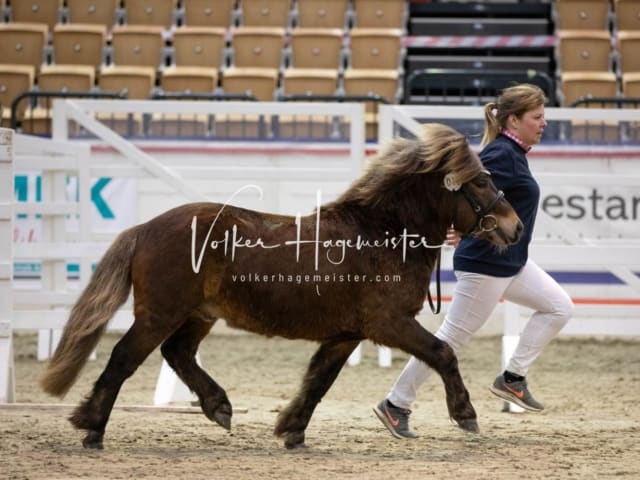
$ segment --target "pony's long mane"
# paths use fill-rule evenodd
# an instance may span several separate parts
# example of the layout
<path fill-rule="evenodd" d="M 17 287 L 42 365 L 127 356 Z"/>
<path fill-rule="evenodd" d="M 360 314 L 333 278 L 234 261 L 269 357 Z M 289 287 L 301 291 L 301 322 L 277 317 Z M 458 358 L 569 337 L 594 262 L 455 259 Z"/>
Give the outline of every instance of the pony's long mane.
<path fill-rule="evenodd" d="M 420 137 L 410 139 L 404 138 L 396 138 L 387 143 L 378 155 L 371 160 L 365 173 L 358 179 L 334 202 L 328 206 L 343 204 L 353 204 L 364 207 L 375 206 L 391 196 L 395 196 L 398 190 L 416 174 L 440 173 L 442 177 L 451 172 L 459 184 L 468 182 L 482 171 L 482 164 L 478 157 L 470 148 L 466 137 L 452 128 L 442 124 L 424 124 Z"/>

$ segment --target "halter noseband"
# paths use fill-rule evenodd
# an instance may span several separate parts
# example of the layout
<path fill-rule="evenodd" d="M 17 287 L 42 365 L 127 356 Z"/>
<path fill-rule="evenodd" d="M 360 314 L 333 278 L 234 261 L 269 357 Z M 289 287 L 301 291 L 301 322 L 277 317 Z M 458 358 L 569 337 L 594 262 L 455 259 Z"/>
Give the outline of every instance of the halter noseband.
<path fill-rule="evenodd" d="M 483 208 L 472 194 L 468 190 L 464 184 L 461 188 L 461 192 L 476 214 L 478 218 L 477 227 L 469 233 L 484 232 L 490 232 L 496 230 L 498 226 L 498 221 L 496 217 L 488 212 L 492 211 L 496 204 L 504 198 L 504 192 L 498 189 L 496 196 L 487 206 Z"/>

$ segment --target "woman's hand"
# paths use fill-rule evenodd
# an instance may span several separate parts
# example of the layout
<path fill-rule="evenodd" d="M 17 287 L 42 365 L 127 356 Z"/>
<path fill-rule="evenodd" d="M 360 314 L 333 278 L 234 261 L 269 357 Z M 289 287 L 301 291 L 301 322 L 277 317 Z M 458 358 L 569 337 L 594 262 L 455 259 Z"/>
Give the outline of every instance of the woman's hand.
<path fill-rule="evenodd" d="M 461 238 L 459 232 L 456 231 L 453 226 L 450 226 L 447 231 L 445 242 L 446 245 L 451 246 L 455 249 L 457 247 L 459 243 Z"/>

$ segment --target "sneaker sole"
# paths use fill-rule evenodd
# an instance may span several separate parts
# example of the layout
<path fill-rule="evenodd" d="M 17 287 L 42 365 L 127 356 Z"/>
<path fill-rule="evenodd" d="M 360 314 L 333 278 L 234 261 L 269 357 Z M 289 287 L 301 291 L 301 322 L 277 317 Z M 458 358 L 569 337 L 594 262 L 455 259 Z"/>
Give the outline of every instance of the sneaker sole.
<path fill-rule="evenodd" d="M 493 386 L 492 385 L 489 389 L 491 393 L 504 400 L 514 403 L 519 406 L 529 411 L 534 412 L 539 412 L 543 410 L 543 408 L 537 408 L 525 403 L 520 399 L 516 396 L 508 392 L 499 389 Z"/>
<path fill-rule="evenodd" d="M 418 437 L 407 437 L 397 433 L 393 427 L 389 422 L 385 414 L 377 406 L 372 408 L 375 414 L 383 424 L 395 438 L 403 440 L 412 440 Z"/>

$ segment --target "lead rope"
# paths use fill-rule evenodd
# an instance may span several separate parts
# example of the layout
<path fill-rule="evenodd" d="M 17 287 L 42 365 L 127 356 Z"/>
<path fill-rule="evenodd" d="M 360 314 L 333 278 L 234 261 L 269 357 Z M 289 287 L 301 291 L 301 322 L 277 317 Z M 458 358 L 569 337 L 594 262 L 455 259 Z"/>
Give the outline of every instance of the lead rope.
<path fill-rule="evenodd" d="M 430 290 L 430 285 L 428 288 L 427 297 L 431 310 L 433 314 L 439 314 L 441 309 L 441 293 L 440 270 L 441 248 L 439 248 L 437 254 L 435 267 L 436 271 L 436 305 L 434 306 Z"/>

